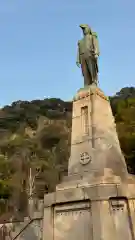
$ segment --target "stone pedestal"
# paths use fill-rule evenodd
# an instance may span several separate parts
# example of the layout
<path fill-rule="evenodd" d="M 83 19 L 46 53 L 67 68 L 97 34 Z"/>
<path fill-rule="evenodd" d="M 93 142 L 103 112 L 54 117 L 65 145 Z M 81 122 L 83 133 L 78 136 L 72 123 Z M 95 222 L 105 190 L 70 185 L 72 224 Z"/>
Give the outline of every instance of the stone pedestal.
<path fill-rule="evenodd" d="M 124 158 L 121 151 L 116 131 L 114 120 L 109 102 L 107 98 L 101 90 L 94 86 L 91 87 L 80 89 L 74 98 L 73 105 L 72 131 L 71 140 L 71 156 L 69 162 L 68 175 L 63 182 L 56 187 L 56 192 L 51 194 L 45 195 L 44 202 L 44 214 L 43 237 L 44 240 L 112 240 L 131 240 L 135 239 L 135 181 L 134 177 L 128 174 Z"/>
<path fill-rule="evenodd" d="M 44 240 L 83 240 L 115 240 L 113 239 L 122 240 L 131 240 L 135 239 L 135 182 L 130 183 L 130 179 L 128 183 L 122 183 L 114 184 L 100 183 L 88 185 L 81 185 L 71 186 L 70 188 L 58 190 L 54 193 L 50 194 L 45 197 L 44 220 L 43 228 L 44 230 Z"/>
<path fill-rule="evenodd" d="M 69 166 L 68 173 L 69 176 L 76 175 L 80 175 L 84 176 L 87 175 L 91 178 L 103 175 L 111 171 L 115 175 L 125 178 L 127 171 L 125 161 L 121 152 L 120 146 L 113 117 L 111 108 L 108 99 L 100 89 L 94 86 L 92 86 L 79 90 L 74 99 L 73 105 L 72 124 L 71 147 L 71 157 L 69 161 Z"/>

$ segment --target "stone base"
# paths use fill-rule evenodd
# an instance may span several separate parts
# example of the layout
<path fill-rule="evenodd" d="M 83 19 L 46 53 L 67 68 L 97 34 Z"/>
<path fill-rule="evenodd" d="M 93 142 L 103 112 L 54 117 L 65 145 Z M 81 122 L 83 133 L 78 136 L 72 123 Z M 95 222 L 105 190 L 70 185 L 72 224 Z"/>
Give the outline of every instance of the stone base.
<path fill-rule="evenodd" d="M 128 174 L 124 157 L 121 151 L 114 121 L 109 101 L 102 91 L 95 86 L 89 86 L 78 91 L 73 102 L 72 126 L 71 143 L 71 152 L 68 169 L 68 177 L 63 181 L 66 181 L 56 186 L 56 192 L 45 196 L 44 201 L 44 215 L 43 236 L 43 240 L 127 240 L 131 240 L 135 239 L 135 178 Z"/>
<path fill-rule="evenodd" d="M 69 182 L 70 186 L 66 183 L 57 186 L 57 192 L 46 195 L 44 199 L 44 233 L 43 231 L 44 240 L 90 240 L 88 239 L 97 240 L 112 240 L 116 239 L 121 240 L 127 240 L 134 239 L 135 233 L 135 178 L 129 174 L 128 180 L 123 183 L 119 181 L 111 183 L 104 182 L 92 183 L 92 184 L 81 181 L 78 183 Z"/>

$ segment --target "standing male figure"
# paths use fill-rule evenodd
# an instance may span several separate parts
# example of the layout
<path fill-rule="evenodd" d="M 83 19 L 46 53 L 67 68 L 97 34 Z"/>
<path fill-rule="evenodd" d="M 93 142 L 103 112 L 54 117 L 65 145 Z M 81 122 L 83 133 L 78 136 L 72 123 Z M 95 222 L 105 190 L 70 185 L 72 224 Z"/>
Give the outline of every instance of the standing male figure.
<path fill-rule="evenodd" d="M 84 77 L 84 83 L 85 87 L 87 85 L 96 84 L 97 86 L 98 76 L 98 66 L 97 62 L 99 54 L 99 50 L 97 37 L 96 33 L 92 32 L 91 28 L 88 25 L 84 24 L 79 26 L 82 28 L 84 37 L 82 40 L 78 41 L 78 48 L 77 61 L 76 63 L 79 68 L 81 63 L 82 73 Z"/>

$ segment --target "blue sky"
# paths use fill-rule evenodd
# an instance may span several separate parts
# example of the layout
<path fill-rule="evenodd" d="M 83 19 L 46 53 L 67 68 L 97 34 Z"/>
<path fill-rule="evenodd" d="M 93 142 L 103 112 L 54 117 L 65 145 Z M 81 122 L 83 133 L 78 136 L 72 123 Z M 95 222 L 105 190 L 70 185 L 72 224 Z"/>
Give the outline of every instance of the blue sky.
<path fill-rule="evenodd" d="M 0 0 L 0 106 L 10 104 L 14 101 L 19 100 L 43 99 L 47 97 L 58 97 L 67 100 L 71 100 L 76 91 L 82 86 L 83 82 L 81 71 L 76 66 L 76 60 L 77 42 L 82 36 L 81 30 L 79 26 L 82 22 L 90 25 L 94 31 L 98 33 L 101 55 L 99 60 L 99 64 L 100 76 L 99 74 L 100 87 L 107 95 L 111 95 L 120 90 L 123 86 L 135 86 L 135 0 L 129 0 L 67 0 Z"/>

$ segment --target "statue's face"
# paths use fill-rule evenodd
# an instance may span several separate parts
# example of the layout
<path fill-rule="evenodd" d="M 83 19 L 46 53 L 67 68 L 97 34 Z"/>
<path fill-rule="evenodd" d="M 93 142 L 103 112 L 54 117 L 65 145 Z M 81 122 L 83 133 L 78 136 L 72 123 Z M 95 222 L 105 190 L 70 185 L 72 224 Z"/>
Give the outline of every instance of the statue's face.
<path fill-rule="evenodd" d="M 91 33 L 90 29 L 86 27 L 87 28 L 83 28 L 83 33 L 84 35 L 91 34 Z"/>

